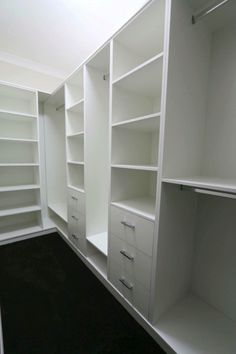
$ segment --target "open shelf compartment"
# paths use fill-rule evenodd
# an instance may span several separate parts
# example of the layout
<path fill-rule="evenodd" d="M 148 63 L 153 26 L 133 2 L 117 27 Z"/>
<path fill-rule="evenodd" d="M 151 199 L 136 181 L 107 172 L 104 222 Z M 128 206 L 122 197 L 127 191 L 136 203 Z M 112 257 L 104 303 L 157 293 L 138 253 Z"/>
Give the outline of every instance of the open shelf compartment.
<path fill-rule="evenodd" d="M 138 70 L 132 72 L 128 75 L 118 80 L 113 82 L 113 92 L 112 115 L 112 124 L 117 123 L 122 121 L 153 114 L 160 112 L 161 106 L 162 71 L 162 61 L 163 57 L 159 56 L 142 67 Z"/>
<path fill-rule="evenodd" d="M 72 74 L 72 75 L 67 81 L 65 87 L 65 95 L 66 109 L 69 109 L 74 106 L 81 103 L 81 105 L 84 98 L 84 89 L 83 68 L 78 71 Z"/>
<path fill-rule="evenodd" d="M 158 162 L 159 131 L 159 120 L 156 116 L 152 118 L 138 121 L 127 124 L 113 126 L 112 133 L 112 164 L 125 165 L 143 166 L 143 168 L 157 168 Z"/>
<path fill-rule="evenodd" d="M 165 0 L 159 0 L 161 1 L 156 1 L 151 4 L 137 17 L 122 30 L 118 34 L 115 38 L 113 45 L 114 49 L 113 58 L 113 78 L 116 79 L 131 70 L 163 51 L 164 31 L 165 5 Z"/>
<path fill-rule="evenodd" d="M 136 214 L 144 217 L 150 220 L 155 220 L 155 207 L 156 193 L 157 173 L 152 171 L 140 171 L 125 169 L 120 169 L 112 168 L 111 183 L 111 204 L 121 208 L 132 212 Z"/>
<path fill-rule="evenodd" d="M 6 113 L 0 112 L 0 137 L 2 138 L 17 139 L 29 139 L 36 140 L 38 139 L 37 130 L 37 119 L 28 117 L 26 116 L 20 116 L 8 113 Z"/>
<path fill-rule="evenodd" d="M 37 115 L 37 109 L 36 92 L 25 89 L 15 87 L 6 85 L 7 84 L 0 84 L 0 111 L 13 112 L 21 114 Z"/>
<path fill-rule="evenodd" d="M 203 195 L 195 192 L 195 189 L 181 190 L 178 185 L 163 183 L 160 217 L 157 278 L 156 287 L 156 305 L 155 309 L 156 329 L 161 335 L 173 348 L 177 352 L 185 354 L 194 353 L 234 353 L 236 345 L 235 331 L 236 327 L 236 285 L 233 281 L 236 265 L 236 260 L 234 252 L 236 244 L 235 231 L 235 218 L 236 200 L 219 196 Z M 165 272 L 161 271 L 165 266 Z"/>

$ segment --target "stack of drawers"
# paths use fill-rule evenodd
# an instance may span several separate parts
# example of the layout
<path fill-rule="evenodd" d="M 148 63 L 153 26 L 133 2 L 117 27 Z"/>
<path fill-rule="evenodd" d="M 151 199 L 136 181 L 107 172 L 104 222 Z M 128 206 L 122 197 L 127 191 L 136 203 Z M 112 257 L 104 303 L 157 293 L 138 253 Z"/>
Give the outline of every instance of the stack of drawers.
<path fill-rule="evenodd" d="M 82 253 L 86 254 L 86 228 L 85 219 L 85 195 L 84 193 L 68 188 L 68 221 L 69 239 Z"/>
<path fill-rule="evenodd" d="M 148 317 L 149 298 L 150 290 L 151 274 L 152 254 L 153 244 L 154 222 L 150 221 L 126 211 L 120 209 L 111 205 L 110 251 L 109 255 L 110 259 L 110 280 L 113 284 L 123 295 L 126 299 L 146 317 Z"/>

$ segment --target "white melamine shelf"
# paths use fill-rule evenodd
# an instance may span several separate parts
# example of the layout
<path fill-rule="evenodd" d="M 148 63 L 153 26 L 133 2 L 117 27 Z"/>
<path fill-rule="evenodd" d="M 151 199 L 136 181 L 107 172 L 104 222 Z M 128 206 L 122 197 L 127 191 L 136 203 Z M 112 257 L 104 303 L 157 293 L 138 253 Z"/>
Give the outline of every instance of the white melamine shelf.
<path fill-rule="evenodd" d="M 140 65 L 139 65 L 133 69 L 122 75 L 113 81 L 113 84 L 115 84 L 122 80 L 123 80 L 134 74 L 138 71 L 143 69 L 147 66 L 158 60 L 163 58 L 163 52 L 162 52 L 157 55 L 151 58 Z"/>
<path fill-rule="evenodd" d="M 8 209 L 2 210 L 0 210 L 0 217 L 15 215 L 20 214 L 26 213 L 33 212 L 41 210 L 41 207 L 38 205 L 31 205 L 33 206 L 28 206 Z"/>
<path fill-rule="evenodd" d="M 155 327 L 158 333 L 173 349 L 176 353 L 187 354 L 206 354 L 210 353 L 219 354 L 225 353 L 230 354 L 235 354 L 236 342 L 236 323 L 217 310 L 201 300 L 201 299 L 194 296 L 190 296 L 175 306 L 162 316 Z"/>
<path fill-rule="evenodd" d="M 136 165 L 120 164 L 112 164 L 111 166 L 112 168 L 127 169 L 137 170 L 150 171 L 154 171 L 154 172 L 158 171 L 158 167 L 149 165 Z"/>
<path fill-rule="evenodd" d="M 81 132 L 77 132 L 72 134 L 68 134 L 67 137 L 68 138 L 72 138 L 82 136 L 84 135 L 84 131 L 79 131 Z"/>
<path fill-rule="evenodd" d="M 153 197 L 138 197 L 140 198 L 136 198 L 115 202 L 111 202 L 111 205 L 113 205 L 122 209 L 125 210 L 132 212 L 136 214 L 152 221 L 155 221 L 155 198 Z"/>
<path fill-rule="evenodd" d="M 67 204 L 65 203 L 50 203 L 48 206 L 50 209 L 62 219 L 66 222 L 68 222 L 67 209 Z"/>
<path fill-rule="evenodd" d="M 82 165 L 83 167 L 84 163 L 83 161 L 67 161 L 68 164 L 78 165 Z"/>
<path fill-rule="evenodd" d="M 68 185 L 68 189 L 69 188 L 82 193 L 85 193 L 85 190 L 81 188 L 73 186 L 74 185 Z"/>
<path fill-rule="evenodd" d="M 74 104 L 67 108 L 67 111 L 74 112 L 81 112 L 82 114 L 84 107 L 84 99 L 80 99 L 80 100 L 74 103 Z"/>
<path fill-rule="evenodd" d="M 21 225 L 18 230 L 12 231 L 14 230 L 9 230 L 8 232 L 7 228 L 3 228 L 4 232 L 0 234 L 0 239 L 1 241 L 6 240 L 10 238 L 13 238 L 18 237 L 35 233 L 42 231 L 42 227 L 40 226 L 30 226 L 26 224 L 25 226 Z"/>
<path fill-rule="evenodd" d="M 37 163 L 0 163 L 0 167 L 32 167 L 30 166 L 34 167 L 38 167 L 40 165 Z"/>
<path fill-rule="evenodd" d="M 38 140 L 36 139 L 30 139 L 14 138 L 10 138 L 0 137 L 0 141 L 18 142 L 29 143 L 38 143 Z"/>
<path fill-rule="evenodd" d="M 208 189 L 226 192 L 231 193 L 235 193 L 236 191 L 236 180 L 227 179 L 221 178 L 198 176 L 194 176 L 196 177 L 176 178 L 166 178 L 162 179 L 163 182 L 168 183 L 199 188 Z"/>
<path fill-rule="evenodd" d="M 139 95 L 146 97 L 160 97 L 161 92 L 162 76 L 162 55 L 156 56 L 134 70 L 130 71 L 129 73 L 121 77 L 113 82 L 113 86 L 133 93 Z"/>
<path fill-rule="evenodd" d="M 1 113 L 9 115 L 18 116 L 19 118 L 23 117 L 24 119 L 24 117 L 29 118 L 37 118 L 37 115 L 25 113 L 15 111 L 5 110 L 0 109 L 0 115 Z"/>
<path fill-rule="evenodd" d="M 18 191 L 29 190 L 40 189 L 40 186 L 38 185 L 19 185 L 15 186 L 8 186 L 0 187 L 0 192 L 5 192 Z"/>
<path fill-rule="evenodd" d="M 114 123 L 113 122 L 112 127 L 124 127 L 128 129 L 143 130 L 148 131 L 152 131 L 159 126 L 159 120 L 156 119 L 159 118 L 160 118 L 160 112 L 156 112 L 158 113 L 155 113 L 130 119 L 121 121 L 116 123 Z"/>
<path fill-rule="evenodd" d="M 95 255 L 94 255 L 87 258 L 87 259 L 92 266 L 106 279 L 107 279 L 107 266 L 106 257 L 100 253 Z"/>
<path fill-rule="evenodd" d="M 107 232 L 103 232 L 105 233 L 101 233 L 87 237 L 87 240 L 96 248 L 104 255 L 107 256 L 108 254 L 108 236 Z"/>

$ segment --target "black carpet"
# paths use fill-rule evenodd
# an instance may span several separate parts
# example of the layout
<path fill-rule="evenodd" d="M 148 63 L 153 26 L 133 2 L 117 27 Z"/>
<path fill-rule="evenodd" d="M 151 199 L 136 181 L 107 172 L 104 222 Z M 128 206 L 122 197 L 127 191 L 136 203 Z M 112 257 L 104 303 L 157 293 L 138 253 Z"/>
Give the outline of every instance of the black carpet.
<path fill-rule="evenodd" d="M 164 352 L 136 322 L 96 278 L 60 237 L 57 233 L 11 244 L 0 247 L 0 300 L 2 311 L 2 319 L 5 354 L 104 354 L 108 353 L 115 354 L 163 354 Z"/>

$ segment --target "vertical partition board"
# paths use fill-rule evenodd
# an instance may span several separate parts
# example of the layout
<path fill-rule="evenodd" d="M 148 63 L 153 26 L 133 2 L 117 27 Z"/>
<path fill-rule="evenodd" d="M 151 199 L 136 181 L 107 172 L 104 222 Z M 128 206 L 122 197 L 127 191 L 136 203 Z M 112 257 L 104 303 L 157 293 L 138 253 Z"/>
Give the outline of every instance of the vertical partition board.
<path fill-rule="evenodd" d="M 103 75 L 102 71 L 86 66 L 85 71 L 85 178 L 86 200 L 86 231 L 88 236 L 103 232 L 107 232 L 108 226 L 108 204 L 109 182 L 109 96 L 109 81 L 103 79 Z"/>
<path fill-rule="evenodd" d="M 46 158 L 47 186 L 48 204 L 61 203 L 67 204 L 66 175 L 66 163 L 65 140 L 65 115 L 64 111 L 57 111 L 56 106 L 48 103 L 45 103 L 45 136 Z"/>

